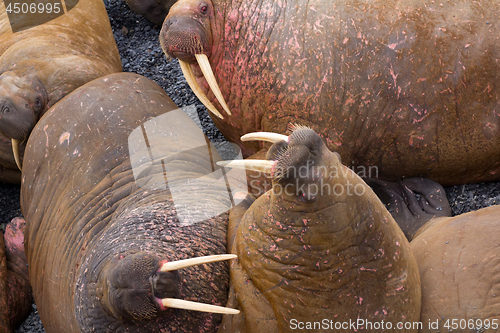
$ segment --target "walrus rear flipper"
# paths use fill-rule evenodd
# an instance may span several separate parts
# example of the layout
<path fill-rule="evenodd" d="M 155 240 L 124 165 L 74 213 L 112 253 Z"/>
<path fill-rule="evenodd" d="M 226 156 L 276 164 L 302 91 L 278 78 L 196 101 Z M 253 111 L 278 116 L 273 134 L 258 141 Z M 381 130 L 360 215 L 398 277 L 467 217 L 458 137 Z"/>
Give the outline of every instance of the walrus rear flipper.
<path fill-rule="evenodd" d="M 434 217 L 451 216 L 451 209 L 444 190 L 440 184 L 429 179 L 425 178 L 413 177 L 415 178 L 408 178 L 398 182 L 388 182 L 373 178 L 365 179 L 365 182 L 369 185 L 386 207 L 403 231 L 408 240 L 411 241 L 422 226 Z"/>

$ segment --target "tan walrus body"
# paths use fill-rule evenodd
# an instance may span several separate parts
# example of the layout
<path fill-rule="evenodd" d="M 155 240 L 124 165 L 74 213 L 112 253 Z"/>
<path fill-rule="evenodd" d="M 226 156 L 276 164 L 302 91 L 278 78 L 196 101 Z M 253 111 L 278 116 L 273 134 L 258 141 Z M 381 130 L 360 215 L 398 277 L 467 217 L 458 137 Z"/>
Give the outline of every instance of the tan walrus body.
<path fill-rule="evenodd" d="M 421 304 L 420 281 L 416 262 L 406 238 L 390 214 L 369 187 L 351 170 L 341 164 L 338 154 L 330 152 L 316 133 L 310 129 L 298 128 L 285 141 L 277 142 L 272 146 L 268 156 L 273 179 L 273 188 L 261 196 L 254 203 L 240 206 L 231 212 L 228 234 L 228 245 L 232 252 L 238 255 L 238 260 L 231 263 L 231 292 L 228 305 L 243 310 L 238 316 L 225 317 L 219 333 L 246 332 L 292 332 L 302 329 L 313 329 L 317 332 L 364 330 L 382 332 L 417 332 L 418 327 L 403 324 L 419 321 Z M 384 327 L 372 328 L 383 322 L 387 323 Z"/>

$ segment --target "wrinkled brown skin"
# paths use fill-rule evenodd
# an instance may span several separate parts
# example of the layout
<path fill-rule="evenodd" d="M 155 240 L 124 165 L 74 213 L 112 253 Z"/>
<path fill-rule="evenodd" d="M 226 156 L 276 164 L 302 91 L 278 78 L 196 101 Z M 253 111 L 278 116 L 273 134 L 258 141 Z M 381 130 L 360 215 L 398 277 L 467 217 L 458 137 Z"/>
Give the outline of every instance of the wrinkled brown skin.
<path fill-rule="evenodd" d="M 5 121 L 5 106 L 9 106 L 10 113 L 15 113 L 7 124 L 0 126 L 0 181 L 19 183 L 21 179 L 21 173 L 16 166 L 11 147 L 11 138 L 25 140 L 36 122 L 48 109 L 64 96 L 78 87 L 96 78 L 122 70 L 120 59 L 105 7 L 101 0 L 80 0 L 77 5 L 66 14 L 41 25 L 17 32 L 12 33 L 4 6 L 0 6 L 0 75 L 0 125 Z M 20 148 L 23 155 L 24 144 Z M 14 130 L 12 123 L 18 128 Z"/>
<path fill-rule="evenodd" d="M 381 179 L 392 180 L 413 176 L 423 176 L 447 185 L 500 179 L 500 161 L 493 156 L 500 156 L 499 101 L 497 82 L 500 74 L 498 45 L 499 27 L 500 1 L 423 2 L 407 0 L 347 1 L 332 1 L 212 0 L 181 0 L 172 7 L 160 34 L 161 43 L 170 55 L 193 63 L 192 42 L 210 36 L 212 42 L 202 50 L 209 58 L 213 71 L 232 114 L 222 120 L 211 117 L 228 140 L 240 143 L 247 157 L 260 149 L 263 144 L 239 141 L 242 134 L 262 130 L 285 134 L 289 122 L 310 126 L 321 135 L 329 148 L 339 153 L 347 165 L 378 166 Z M 202 3 L 209 7 L 207 14 L 201 15 L 199 9 Z M 198 79 L 203 89 L 208 89 L 205 78 Z M 198 65 L 192 65 L 196 75 L 202 76 Z M 206 95 L 221 110 L 212 93 Z M 192 29 L 190 38 L 180 33 Z"/>
<path fill-rule="evenodd" d="M 58 103 L 39 122 L 28 139 L 21 191 L 21 208 L 27 222 L 26 246 L 33 292 L 42 322 L 47 332 L 214 332 L 222 316 L 208 313 L 171 309 L 155 314 L 152 309 L 140 306 L 152 302 L 151 288 L 157 298 L 159 290 L 151 287 L 149 278 L 156 278 L 159 260 L 171 261 L 206 255 L 226 253 L 227 213 L 191 225 L 183 226 L 179 224 L 170 191 L 158 189 L 165 181 L 162 165 L 158 163 L 142 171 L 136 182 L 131 167 L 128 140 L 129 134 L 150 119 L 177 108 L 162 89 L 149 79 L 130 73 L 120 73 L 97 79 L 74 91 Z M 218 305 L 226 304 L 229 276 L 226 262 L 198 266 L 177 271 L 176 278 L 158 276 L 161 281 L 174 288 L 168 292 L 177 298 Z M 210 163 L 188 152 L 176 160 L 163 158 L 165 168 L 176 165 L 181 170 L 180 177 L 190 171 L 191 176 L 213 172 Z M 156 135 L 168 137 L 168 133 L 153 133 L 148 130 L 149 145 L 157 158 L 183 150 L 181 145 L 164 144 L 156 139 Z M 105 291 L 106 285 L 115 285 L 124 297 L 132 297 L 133 301 L 126 304 L 114 299 Z M 118 305 L 128 305 L 152 317 L 147 319 L 125 315 Z M 205 196 L 207 204 L 220 205 L 223 201 L 212 188 Z M 117 273 L 122 274 L 121 282 L 129 280 L 128 289 L 120 284 Z M 192 197 L 193 190 L 186 187 L 186 196 Z M 131 283 L 139 287 L 130 288 Z"/>
<path fill-rule="evenodd" d="M 154 23 L 160 27 L 168 13 L 170 8 L 177 0 L 125 0 L 130 9 L 136 13 L 143 16 L 148 20 Z"/>
<path fill-rule="evenodd" d="M 493 325 L 492 319 L 500 320 L 500 303 L 498 299 L 500 292 L 498 261 L 500 257 L 500 247 L 498 243 L 498 236 L 500 232 L 500 206 L 493 206 L 453 217 L 442 217 L 431 220 L 419 232 L 410 245 L 418 264 L 422 286 L 422 305 L 421 322 L 426 323 L 438 323 L 440 331 L 447 331 L 455 323 L 460 326 L 460 320 L 479 320 L 483 323 L 488 318 Z M 425 324 L 423 332 L 436 332 L 436 329 L 430 330 Z M 487 332 L 499 332 L 500 328 L 493 329 L 491 325 Z M 448 321 L 449 327 L 443 328 Z M 463 331 L 455 327 L 455 331 Z"/>
<path fill-rule="evenodd" d="M 13 332 L 16 327 L 26 318 L 31 311 L 33 300 L 31 288 L 28 275 L 27 260 L 24 251 L 24 235 L 25 223 L 22 218 L 15 218 L 6 226 L 5 235 L 0 231 L 0 333 L 6 333 Z"/>
<path fill-rule="evenodd" d="M 236 316 L 225 316 L 219 332 L 294 332 L 292 319 L 303 322 L 320 322 L 325 318 L 337 323 L 361 318 L 373 322 L 389 321 L 393 323 L 418 321 L 420 314 L 420 285 L 417 266 L 408 242 L 400 229 L 378 198 L 360 178 L 340 163 L 338 155 L 328 150 L 319 136 L 310 130 L 296 130 L 290 138 L 287 152 L 278 160 L 287 169 L 293 162 L 297 171 L 309 164 L 308 171 L 297 176 L 287 176 L 273 182 L 273 189 L 258 198 L 253 204 L 250 197 L 238 209 L 231 211 L 228 241 L 232 253 L 238 254 L 238 260 L 231 263 L 231 286 L 229 305 L 239 307 L 242 313 Z M 324 191 L 317 194 L 308 190 L 308 185 L 315 184 L 322 188 L 336 188 L 338 195 Z M 295 184 L 304 185 L 306 190 Z M 355 187 L 360 195 L 355 195 Z"/>

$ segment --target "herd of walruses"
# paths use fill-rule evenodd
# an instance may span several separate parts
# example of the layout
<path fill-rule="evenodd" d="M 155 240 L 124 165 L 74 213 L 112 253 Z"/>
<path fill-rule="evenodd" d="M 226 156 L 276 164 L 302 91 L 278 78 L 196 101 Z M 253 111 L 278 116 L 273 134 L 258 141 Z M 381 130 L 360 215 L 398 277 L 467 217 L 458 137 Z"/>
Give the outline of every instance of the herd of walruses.
<path fill-rule="evenodd" d="M 239 148 L 241 160 L 227 161 L 193 121 L 156 82 L 138 74 L 122 72 L 121 60 L 103 0 L 81 0 L 63 5 L 64 14 L 43 21 L 36 11 L 47 11 L 50 2 L 44 0 L 30 13 L 21 6 L 17 14 L 8 3 L 0 4 L 0 182 L 20 184 L 22 216 L 10 221 L 0 239 L 0 332 L 13 332 L 30 311 L 35 301 L 46 332 L 293 332 L 298 331 L 439 332 L 499 332 L 500 308 L 499 258 L 500 206 L 496 205 L 453 217 L 443 186 L 500 180 L 500 95 L 496 89 L 500 78 L 499 27 L 500 1 L 464 1 L 452 3 L 399 0 L 352 1 L 194 0 L 162 1 L 128 0 L 129 7 L 155 24 L 166 62 L 177 57 L 184 76 L 222 134 Z M 375 179 L 352 167 L 377 169 Z"/>

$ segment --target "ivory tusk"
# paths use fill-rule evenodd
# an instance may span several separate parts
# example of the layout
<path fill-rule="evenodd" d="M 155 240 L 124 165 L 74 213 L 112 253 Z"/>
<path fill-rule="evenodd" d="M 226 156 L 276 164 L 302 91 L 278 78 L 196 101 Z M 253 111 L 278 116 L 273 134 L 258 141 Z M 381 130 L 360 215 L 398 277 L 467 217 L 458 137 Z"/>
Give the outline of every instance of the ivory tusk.
<path fill-rule="evenodd" d="M 237 255 L 231 254 L 224 254 L 220 255 L 215 255 L 200 257 L 181 260 L 170 262 L 163 264 L 159 271 L 165 272 L 176 270 L 201 264 L 215 262 L 237 258 Z"/>
<path fill-rule="evenodd" d="M 283 141 L 288 142 L 288 136 L 276 133 L 264 132 L 255 132 L 253 133 L 249 133 L 242 136 L 241 139 L 243 141 L 255 141 L 259 140 L 264 141 L 275 143 L 276 142 Z"/>
<path fill-rule="evenodd" d="M 198 98 L 207 108 L 211 112 L 216 116 L 222 119 L 224 119 L 223 117 L 211 102 L 202 90 L 197 82 L 195 77 L 189 64 L 181 60 L 179 60 L 180 67 L 188 84 L 192 90 Z"/>
<path fill-rule="evenodd" d="M 224 314 L 240 314 L 240 310 L 229 308 L 213 305 L 201 303 L 188 301 L 178 299 L 166 298 L 161 300 L 163 306 L 165 307 L 197 311 Z"/>
<path fill-rule="evenodd" d="M 222 161 L 217 162 L 217 165 L 230 168 L 234 168 L 254 171 L 263 172 L 271 174 L 274 168 L 275 162 L 270 161 L 266 160 L 250 159 L 244 160 Z"/>
<path fill-rule="evenodd" d="M 208 57 L 204 54 L 195 54 L 196 59 L 209 85 L 217 99 L 228 115 L 232 115 L 226 103 L 219 86 L 216 80 L 211 67 Z"/>
<path fill-rule="evenodd" d="M 16 164 L 20 171 L 22 171 L 21 160 L 20 162 L 19 145 L 19 141 L 14 139 L 11 139 L 12 143 L 12 147 L 15 160 Z"/>

